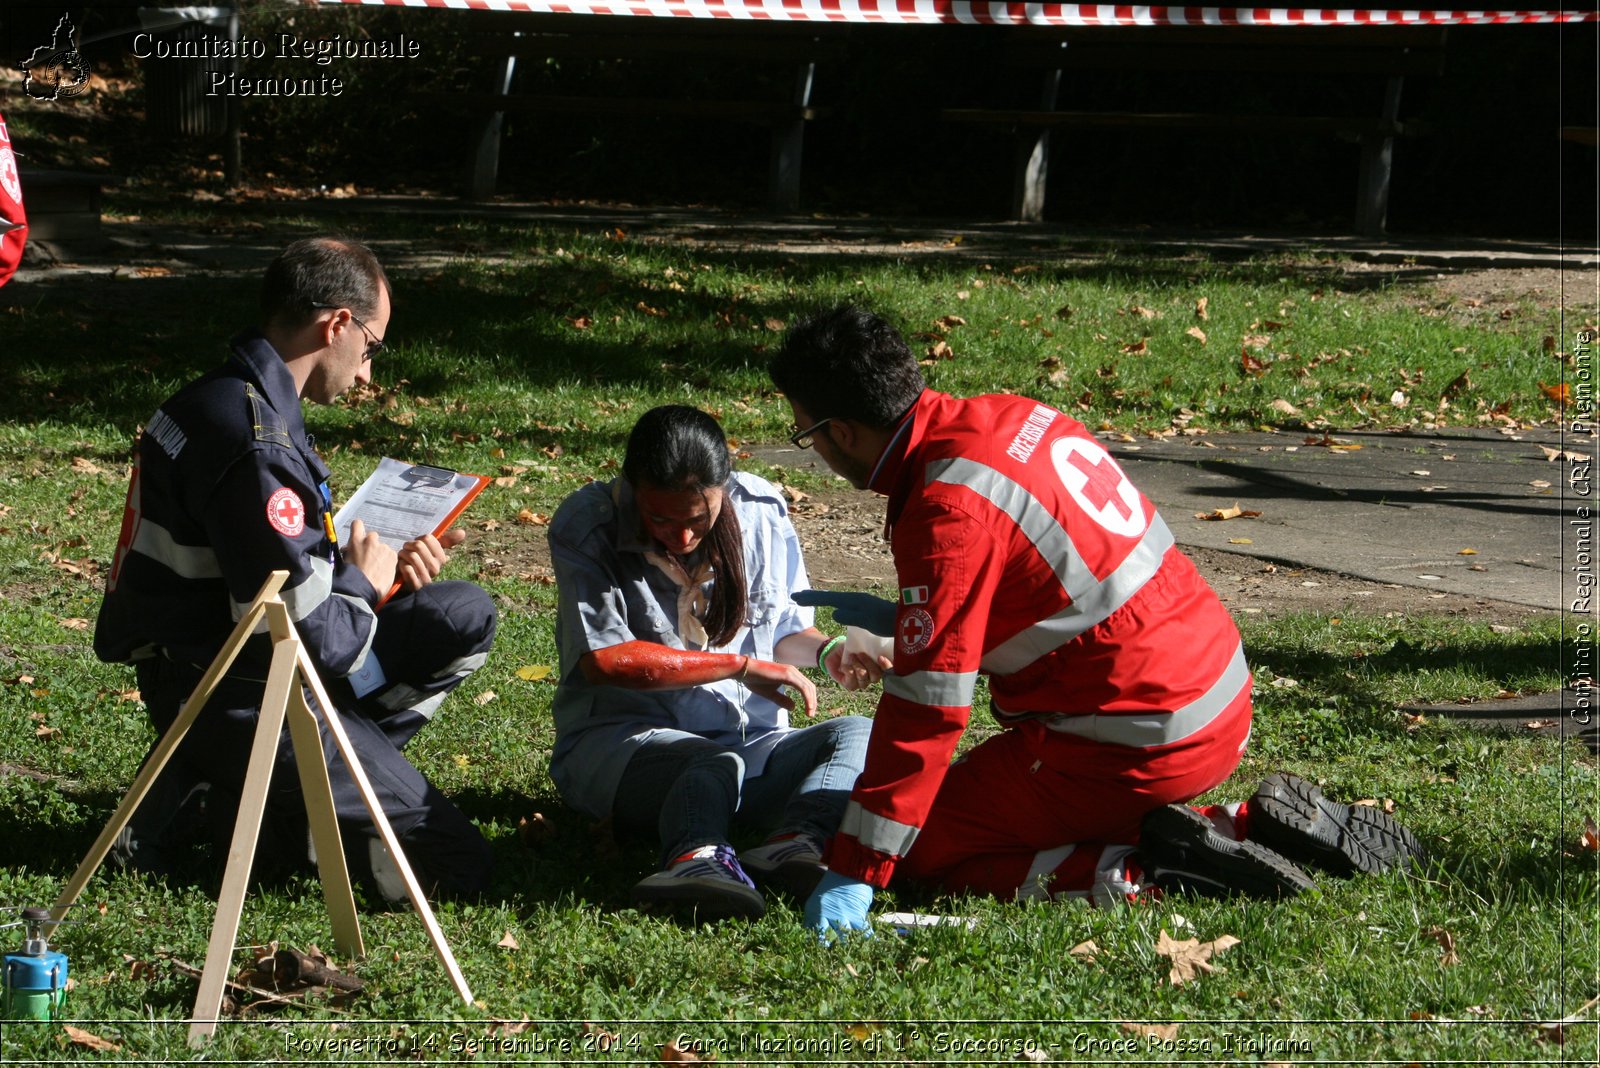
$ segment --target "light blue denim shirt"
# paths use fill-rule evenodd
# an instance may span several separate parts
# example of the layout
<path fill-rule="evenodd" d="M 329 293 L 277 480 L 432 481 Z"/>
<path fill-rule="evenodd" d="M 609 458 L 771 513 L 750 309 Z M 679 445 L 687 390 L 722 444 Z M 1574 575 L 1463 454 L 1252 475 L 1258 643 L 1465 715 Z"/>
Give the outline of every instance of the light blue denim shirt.
<path fill-rule="evenodd" d="M 681 689 L 648 692 L 588 683 L 578 666 L 583 654 L 635 639 L 681 649 L 689 647 L 677 632 L 678 587 L 643 555 L 659 548 L 641 531 L 630 486 L 621 478 L 609 483 L 590 483 L 563 501 L 552 519 L 548 534 L 559 593 L 557 636 L 561 677 L 552 707 L 557 736 L 551 764 L 551 777 L 567 803 L 597 819 L 610 815 L 615 789 L 637 747 L 665 730 L 690 733 L 745 751 L 756 775 L 767 749 L 788 726 L 787 711 L 732 679 Z M 741 527 L 748 592 L 747 621 L 728 644 L 710 649 L 771 660 L 778 641 L 813 626 L 814 611 L 793 603 L 791 594 L 809 586 L 798 542 L 779 489 L 757 476 L 735 471 L 724 502 L 733 506 Z"/>

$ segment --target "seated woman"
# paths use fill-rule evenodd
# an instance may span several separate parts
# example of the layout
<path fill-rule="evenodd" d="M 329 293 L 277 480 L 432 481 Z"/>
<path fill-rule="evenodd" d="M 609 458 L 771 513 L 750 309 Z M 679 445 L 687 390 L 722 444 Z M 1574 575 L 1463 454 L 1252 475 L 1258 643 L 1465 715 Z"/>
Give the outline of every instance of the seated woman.
<path fill-rule="evenodd" d="M 557 734 L 550 773 L 566 803 L 596 818 L 610 818 L 618 835 L 658 837 L 662 868 L 634 886 L 635 901 L 694 911 L 701 920 L 764 915 L 764 899 L 746 872 L 804 900 L 823 871 L 822 846 L 836 830 L 864 757 L 871 721 L 851 715 L 791 729 L 787 713 L 799 704 L 809 718 L 816 712 L 816 689 L 799 668 L 821 668 L 848 690 L 879 680 L 883 664 L 845 651 L 812 626 L 813 611 L 793 603 L 792 594 L 809 586 L 797 539 L 776 486 L 733 469 L 724 433 L 713 417 L 693 407 L 664 405 L 645 413 L 630 433 L 620 479 L 586 485 L 561 503 L 548 530 L 560 602 L 557 630 L 561 675 L 553 709 Z M 734 832 L 771 835 L 764 845 L 737 854 L 729 841 Z"/>

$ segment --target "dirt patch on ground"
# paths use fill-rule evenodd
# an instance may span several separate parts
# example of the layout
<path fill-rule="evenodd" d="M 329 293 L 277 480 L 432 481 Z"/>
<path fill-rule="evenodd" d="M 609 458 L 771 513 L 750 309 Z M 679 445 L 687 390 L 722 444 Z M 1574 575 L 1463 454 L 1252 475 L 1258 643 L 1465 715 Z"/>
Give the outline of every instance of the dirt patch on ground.
<path fill-rule="evenodd" d="M 1528 301 L 1540 307 L 1566 306 L 1571 313 L 1592 318 L 1595 314 L 1595 274 L 1591 271 L 1567 271 L 1551 268 L 1517 268 L 1442 273 L 1431 281 L 1431 286 L 1444 296 L 1484 304 L 1501 304 Z"/>

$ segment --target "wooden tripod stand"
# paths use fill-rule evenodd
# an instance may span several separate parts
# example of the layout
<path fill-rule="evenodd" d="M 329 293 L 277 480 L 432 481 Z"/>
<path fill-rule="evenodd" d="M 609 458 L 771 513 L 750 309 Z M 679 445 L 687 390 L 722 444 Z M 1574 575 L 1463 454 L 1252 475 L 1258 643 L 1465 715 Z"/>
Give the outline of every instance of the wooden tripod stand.
<path fill-rule="evenodd" d="M 189 1033 L 189 1043 L 197 1046 L 215 1032 L 282 727 L 287 720 L 336 949 L 352 959 L 365 954 L 317 721 L 320 713 L 406 886 L 407 894 L 458 994 L 470 1006 L 473 997 L 401 846 L 382 809 L 361 762 L 279 596 L 288 572 L 275 570 L 267 579 L 133 782 L 123 800 L 64 889 L 51 914 L 58 922 L 73 905 L 260 621 L 265 618 L 272 641 L 273 652 Z M 304 698 L 304 687 L 309 685 L 320 709 L 314 711 Z"/>

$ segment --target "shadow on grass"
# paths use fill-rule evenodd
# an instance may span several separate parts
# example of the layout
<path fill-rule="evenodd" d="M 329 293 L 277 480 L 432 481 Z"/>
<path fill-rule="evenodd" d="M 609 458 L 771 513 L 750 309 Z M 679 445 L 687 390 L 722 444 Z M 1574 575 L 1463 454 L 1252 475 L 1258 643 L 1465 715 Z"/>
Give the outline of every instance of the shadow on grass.
<path fill-rule="evenodd" d="M 512 378 L 534 390 L 572 383 L 648 390 L 764 388 L 763 354 L 779 335 L 762 331 L 766 320 L 788 321 L 814 306 L 813 291 L 833 292 L 851 272 L 892 262 L 889 256 L 850 256 L 834 251 L 718 252 L 687 244 L 682 251 L 686 263 L 775 272 L 787 283 L 763 293 L 712 294 L 690 283 L 677 288 L 633 265 L 627 254 L 638 242 L 607 242 L 532 220 L 498 226 L 470 215 L 332 214 L 319 226 L 318 208 L 292 203 L 279 209 L 242 207 L 208 220 L 183 258 L 228 265 L 217 273 L 158 266 L 152 276 L 65 275 L 45 281 L 15 281 L 0 293 L 0 313 L 7 316 L 7 359 L 0 371 L 0 420 L 26 425 L 47 419 L 134 428 L 178 386 L 221 361 L 225 339 L 254 321 L 255 291 L 261 268 L 287 239 L 325 230 L 372 234 L 395 274 L 397 305 L 386 365 L 375 368 L 380 383 L 407 377 L 415 394 L 470 390 Z M 1350 289 L 1391 284 L 1394 278 L 1346 273 L 1334 266 L 1228 259 L 1228 249 L 1193 255 L 1078 242 L 1070 249 L 1056 239 L 1033 236 L 995 250 L 1037 266 L 1039 278 L 1087 280 L 1148 288 L 1191 283 L 1206 277 L 1267 285 L 1288 276 Z M 498 266 L 448 260 L 458 245 L 445 233 L 459 218 L 484 229 L 469 255 L 520 247 L 555 249 L 565 240 L 576 252 Z M 973 260 L 965 256 L 901 263 L 912 275 L 969 277 Z M 587 324 L 636 321 L 634 334 L 597 341 Z M 906 226 L 869 223 L 844 231 L 864 239 Z M 442 350 L 454 359 L 423 356 L 425 350 Z M 598 229 L 599 216 L 573 224 Z M 991 227 L 999 244 L 1005 228 Z"/>
<path fill-rule="evenodd" d="M 1310 647 L 1295 640 L 1276 641 L 1266 628 L 1253 628 L 1246 641 L 1248 659 L 1255 668 L 1268 667 L 1276 674 L 1297 680 L 1300 688 L 1341 697 L 1349 708 L 1371 710 L 1374 723 L 1380 722 L 1395 730 L 1401 729 L 1388 713 L 1399 704 L 1385 687 L 1392 679 L 1451 675 L 1498 680 L 1503 689 L 1515 684 L 1515 680 L 1559 673 L 1562 657 L 1570 653 L 1559 636 L 1528 635 L 1519 640 L 1499 635 L 1479 637 L 1455 635 L 1448 639 L 1412 641 L 1402 636 L 1379 652 L 1345 652 Z"/>

